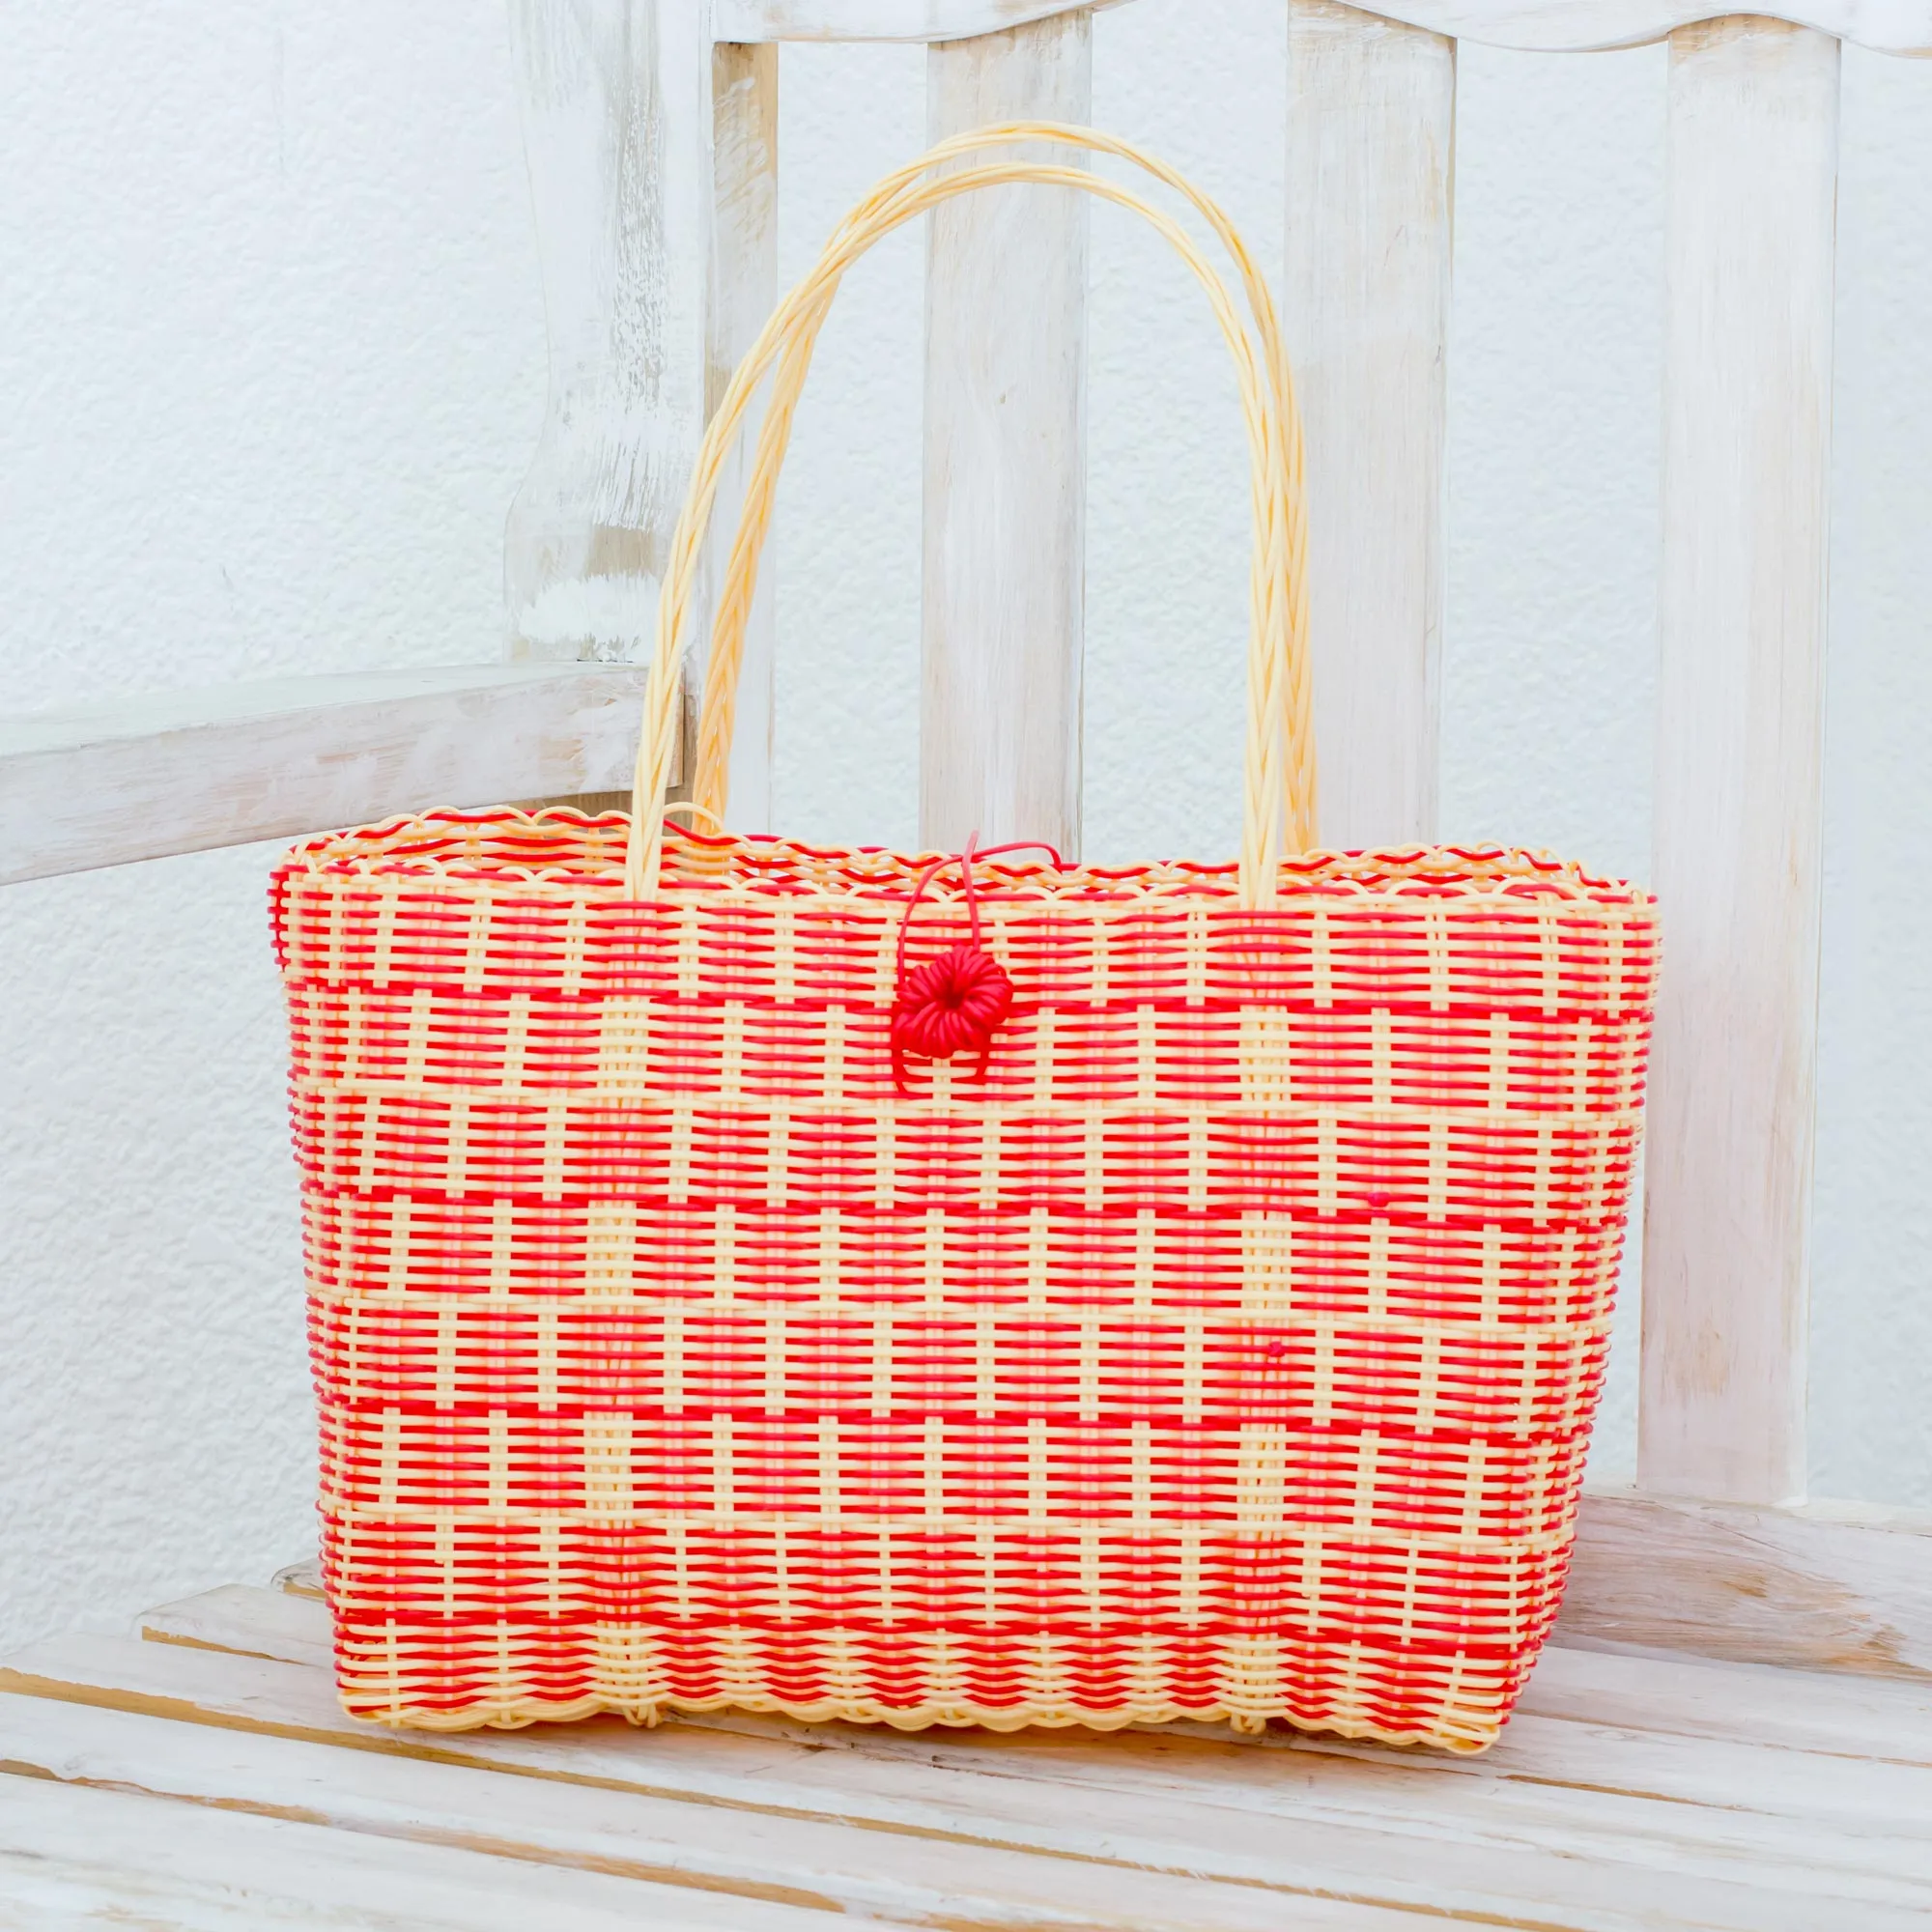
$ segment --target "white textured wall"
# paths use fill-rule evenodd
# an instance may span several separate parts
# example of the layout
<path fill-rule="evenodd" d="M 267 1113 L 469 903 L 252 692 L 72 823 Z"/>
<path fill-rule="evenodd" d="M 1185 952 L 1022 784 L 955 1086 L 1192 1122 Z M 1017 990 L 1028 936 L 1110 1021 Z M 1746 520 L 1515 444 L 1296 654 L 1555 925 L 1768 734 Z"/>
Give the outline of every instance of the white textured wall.
<path fill-rule="evenodd" d="M 0 44 L 0 705 L 38 708 L 166 684 L 488 657 L 501 648 L 501 521 L 542 417 L 544 329 L 503 18 L 487 5 L 79 0 L 70 7 L 8 9 Z M 0 1642 L 271 1568 L 310 1543 L 310 1437 L 293 1172 L 282 1117 L 278 998 L 266 945 L 266 847 L 0 889 Z"/>
<path fill-rule="evenodd" d="M 498 648 L 500 524 L 542 411 L 542 323 L 502 21 L 490 6 L 77 1 L 9 16 L 0 101 L 0 702 L 32 709 L 121 691 L 306 668 L 477 659 Z M 272 1566 L 306 1540 L 309 1421 L 261 848 L 4 889 L 0 910 L 0 1643 Z M 1645 870 L 1655 548 L 1663 54 L 1528 58 L 1463 51 L 1444 829 L 1555 843 L 1607 867 Z M 1932 934 L 1898 888 L 1932 824 L 1923 721 L 1932 721 L 1932 373 L 1917 352 L 1932 303 L 1932 68 L 1847 54 L 1814 1435 L 1819 1490 L 1932 1503 L 1930 1210 L 1919 1180 L 1932 1136 L 1932 1022 L 1917 944 Z M 1095 213 L 1086 845 L 1099 856 L 1233 845 L 1244 518 L 1232 386 L 1192 286 L 1116 211 Z M 909 838 L 915 814 L 920 275 L 917 239 L 902 236 L 854 278 L 821 354 L 781 517 L 779 807 L 788 828 L 822 837 Z M 1219 0 L 1210 36 L 1189 0 L 1141 0 L 1096 22 L 1095 119 L 1156 145 L 1225 197 L 1269 261 L 1279 256 L 1283 26 L 1279 0 Z M 783 270 L 795 272 L 841 206 L 922 140 L 922 51 L 792 48 L 783 55 Z M 1617 1376 L 1601 1464 L 1630 1463 L 1630 1377 Z"/>

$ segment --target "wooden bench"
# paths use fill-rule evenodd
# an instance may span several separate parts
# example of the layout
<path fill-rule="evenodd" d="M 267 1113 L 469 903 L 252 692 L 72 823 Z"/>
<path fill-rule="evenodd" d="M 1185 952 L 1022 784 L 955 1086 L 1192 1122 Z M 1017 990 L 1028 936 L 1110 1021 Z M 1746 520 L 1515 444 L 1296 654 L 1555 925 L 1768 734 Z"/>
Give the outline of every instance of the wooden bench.
<path fill-rule="evenodd" d="M 1187 1723 L 1121 1733 L 902 1733 L 725 1713 L 637 1730 L 619 1720 L 430 1736 L 387 1733 L 343 1716 L 328 1668 L 328 1619 L 307 1570 L 271 1588 L 230 1587 L 149 1612 L 131 1637 L 71 1636 L 35 1646 L 0 1672 L 0 1927 L 129 1924 L 185 1932 L 352 1926 L 506 1932 L 635 1926 L 808 1932 L 842 1915 L 912 1927 L 1255 1932 L 1455 1923 L 1548 1928 L 1691 1927 L 1746 1932 L 1868 1932 L 1927 1923 L 1932 1900 L 1932 1683 L 1550 1646 L 1500 1745 L 1467 1760 L 1278 1731 L 1256 1741 Z"/>
<path fill-rule="evenodd" d="M 1804 1360 L 1819 923 L 1820 747 L 1839 41 L 1932 53 L 1932 0 L 1814 0 L 1801 22 L 1707 14 L 1697 0 L 1403 0 L 1390 17 L 1291 0 L 1287 319 L 1307 417 L 1324 839 L 1340 846 L 1427 839 L 1435 830 L 1456 39 L 1577 50 L 1670 38 L 1665 447 L 1655 862 L 1670 947 L 1651 1098 L 1637 1489 L 1587 1494 L 1565 1620 L 1501 1746 L 1461 1762 L 1281 1733 L 1248 1743 L 1185 1725 L 1112 1736 L 896 1736 L 733 1717 L 412 1740 L 352 1724 L 328 1689 L 325 1612 L 299 1573 L 154 1610 L 130 1637 L 69 1636 L 14 1658 L 0 1684 L 0 1926 L 807 1926 L 834 1913 L 940 1926 L 1369 1926 L 1417 1918 L 1531 1926 L 1903 1926 L 1932 1911 L 1932 1526 L 1893 1511 L 1805 1500 Z M 514 663 L 281 682 L 39 719 L 0 731 L 0 881 L 310 831 L 447 801 L 603 793 L 625 783 L 661 553 L 709 402 L 775 297 L 777 43 L 788 39 L 924 39 L 934 135 L 1007 117 L 1088 119 L 1093 10 L 1062 0 L 514 0 L 554 365 L 551 416 L 508 533 Z M 936 846 L 1027 837 L 1077 850 L 1084 277 L 1026 270 L 1085 262 L 1080 198 L 1032 189 L 949 206 L 932 226 L 927 266 L 925 701 L 947 719 L 947 751 L 923 772 L 922 837 Z M 767 813 L 772 613 L 759 611 L 743 681 L 733 815 L 755 827 Z M 1037 533 L 1023 560 L 1002 551 L 993 505 Z M 635 128 L 651 129 L 650 166 L 619 165 Z"/>

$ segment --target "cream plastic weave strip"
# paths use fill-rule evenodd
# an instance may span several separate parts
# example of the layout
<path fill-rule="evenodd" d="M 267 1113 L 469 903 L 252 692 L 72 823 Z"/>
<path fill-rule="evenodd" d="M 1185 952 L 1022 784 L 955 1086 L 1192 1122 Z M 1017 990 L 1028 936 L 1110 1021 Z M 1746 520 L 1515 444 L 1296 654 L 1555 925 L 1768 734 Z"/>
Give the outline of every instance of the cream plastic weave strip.
<path fill-rule="evenodd" d="M 846 216 L 809 273 L 781 303 L 741 363 L 707 430 L 673 540 L 661 594 L 657 651 L 647 688 L 634 795 L 629 888 L 635 897 L 655 893 L 662 862 L 665 796 L 680 709 L 681 675 L 703 541 L 725 459 L 759 384 L 776 363 L 777 372 L 718 609 L 699 726 L 695 803 L 700 811 L 723 820 L 738 664 L 780 470 L 815 341 L 845 270 L 874 242 L 943 200 L 1006 184 L 1038 183 L 1079 189 L 1137 212 L 1168 240 L 1204 287 L 1235 358 L 1250 449 L 1254 527 L 1243 826 L 1239 878 L 1243 905 L 1272 905 L 1281 854 L 1312 848 L 1316 836 L 1300 426 L 1272 298 L 1257 266 L 1223 211 L 1171 168 L 1131 145 L 1087 128 L 1052 123 L 1009 123 L 956 136 L 885 180 Z M 993 146 L 1047 140 L 1126 158 L 1181 193 L 1211 226 L 1236 265 L 1260 343 L 1251 338 L 1224 283 L 1178 222 L 1133 192 L 1081 168 L 1029 160 L 980 162 L 936 172 Z"/>

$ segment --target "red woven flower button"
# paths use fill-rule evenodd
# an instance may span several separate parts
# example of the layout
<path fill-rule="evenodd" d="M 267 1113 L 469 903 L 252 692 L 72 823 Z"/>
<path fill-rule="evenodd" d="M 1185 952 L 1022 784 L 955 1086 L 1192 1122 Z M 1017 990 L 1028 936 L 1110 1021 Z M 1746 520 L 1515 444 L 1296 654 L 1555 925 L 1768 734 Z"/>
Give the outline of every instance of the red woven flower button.
<path fill-rule="evenodd" d="M 949 1059 L 964 1050 L 978 1050 L 983 1073 L 994 1032 L 1011 1009 L 1015 993 L 1010 979 L 997 961 L 975 945 L 958 944 L 911 974 L 904 980 L 891 1016 L 891 1037 L 896 1077 L 903 1078 L 903 1061 L 908 1055 L 930 1061 Z"/>

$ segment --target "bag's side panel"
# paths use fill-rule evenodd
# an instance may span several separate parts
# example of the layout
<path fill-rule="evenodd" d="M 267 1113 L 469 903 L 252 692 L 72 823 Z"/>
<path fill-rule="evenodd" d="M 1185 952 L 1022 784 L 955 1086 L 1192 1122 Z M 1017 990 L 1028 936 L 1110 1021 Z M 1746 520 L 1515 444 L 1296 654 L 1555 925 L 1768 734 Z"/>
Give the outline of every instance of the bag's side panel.
<path fill-rule="evenodd" d="M 392 1721 L 446 1725 L 727 1702 L 914 1724 L 1227 1716 L 1473 1747 L 1492 1736 L 1555 1612 L 1604 1350 L 1637 1124 L 1656 939 L 1647 905 L 1555 896 L 1311 895 L 1273 914 L 1236 913 L 1223 896 L 1105 905 L 995 904 L 985 933 L 1018 991 L 983 1079 L 963 1063 L 918 1068 L 898 1094 L 886 1043 L 903 906 L 849 898 L 710 896 L 647 908 L 456 881 L 293 880 L 287 919 L 297 1139 L 305 1174 L 328 1566 L 349 1707 Z M 954 907 L 922 909 L 908 941 L 912 965 L 965 934 Z"/>

